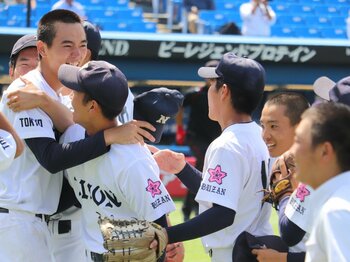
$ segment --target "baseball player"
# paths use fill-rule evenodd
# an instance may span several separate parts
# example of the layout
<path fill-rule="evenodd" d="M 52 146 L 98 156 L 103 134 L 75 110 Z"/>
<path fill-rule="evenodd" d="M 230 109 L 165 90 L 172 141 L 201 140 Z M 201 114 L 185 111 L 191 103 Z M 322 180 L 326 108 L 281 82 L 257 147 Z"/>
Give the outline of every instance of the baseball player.
<path fill-rule="evenodd" d="M 88 255 L 92 261 L 102 261 L 102 254 L 106 251 L 103 246 L 103 240 L 98 223 L 99 216 L 117 219 L 128 219 L 137 218 L 156 222 L 161 225 L 166 226 L 166 214 L 174 210 L 174 204 L 159 177 L 159 168 L 147 148 L 139 144 L 131 145 L 112 145 L 110 151 L 106 154 L 93 160 L 67 170 L 67 176 L 82 207 L 83 229 L 83 237 L 86 248 L 90 251 Z M 70 65 L 62 65 L 59 70 L 59 79 L 67 87 L 72 89 L 74 94 L 72 104 L 74 110 L 73 114 L 75 121 L 85 128 L 85 130 L 76 125 L 69 128 L 62 138 L 64 143 L 79 140 L 88 135 L 92 135 L 117 124 L 115 117 L 122 111 L 128 95 L 128 87 L 126 77 L 118 68 L 104 61 L 91 61 L 81 68 Z"/>
<path fill-rule="evenodd" d="M 23 142 L 18 136 L 16 132 L 2 113 L 0 111 L 0 171 L 5 169 L 9 167 L 13 160 L 17 157 L 23 152 L 24 146 Z"/>
<path fill-rule="evenodd" d="M 350 177 L 350 167 L 349 162 L 350 154 L 350 110 L 348 106 L 338 103 L 330 102 L 332 103 L 321 103 L 314 106 L 309 109 L 303 114 L 302 119 L 296 130 L 295 141 L 291 150 L 295 157 L 297 172 L 297 178 L 304 183 L 310 185 L 314 190 L 312 200 L 312 227 L 310 236 L 307 241 L 306 246 L 307 251 L 305 261 L 348 261 L 350 256 L 350 239 L 349 235 L 350 221 L 350 199 L 349 195 Z M 349 93 L 349 86 L 342 86 L 338 85 L 337 89 Z"/>
<path fill-rule="evenodd" d="M 11 80 L 15 80 L 20 76 L 25 74 L 36 67 L 39 61 L 38 59 L 38 55 L 36 47 L 37 40 L 35 35 L 25 35 L 17 40 L 12 49 L 10 57 L 9 68 L 9 75 Z"/>
<path fill-rule="evenodd" d="M 208 93 L 209 117 L 213 120 L 218 121 L 223 131 L 221 135 L 210 144 L 206 154 L 202 173 L 185 162 L 184 155 L 167 150 L 158 151 L 153 149 L 155 159 L 162 170 L 171 173 L 175 173 L 186 186 L 193 192 L 197 192 L 196 199 L 200 206 L 200 215 L 182 224 L 166 228 L 169 243 L 187 240 L 203 236 L 202 240 L 204 247 L 211 257 L 212 261 L 232 261 L 232 252 L 236 237 L 244 230 L 256 235 L 268 234 L 272 231 L 266 232 L 266 228 L 272 228 L 262 225 L 257 219 L 261 211 L 261 203 L 263 186 L 262 181 L 267 179 L 267 171 L 268 151 L 261 137 L 261 128 L 252 119 L 251 114 L 258 104 L 263 94 L 265 74 L 262 66 L 253 60 L 236 56 L 232 53 L 226 53 L 222 58 L 216 68 L 210 67 L 200 68 L 198 72 L 201 77 L 209 79 L 211 83 Z M 268 220 L 263 222 L 268 224 Z"/>
<path fill-rule="evenodd" d="M 52 120 L 40 109 L 33 109 L 20 112 L 14 112 L 6 105 L 8 100 L 6 94 L 1 99 L 0 109 L 9 120 L 25 143 L 25 149 L 22 155 L 15 159 L 9 168 L 5 170 L 0 178 L 1 187 L 5 189 L 0 192 L 0 215 L 2 239 L 6 240 L 0 246 L 0 252 L 4 261 L 50 261 L 51 257 L 50 250 L 50 238 L 44 215 L 52 215 L 57 209 L 62 183 L 62 175 L 50 175 L 59 171 L 84 162 L 106 153 L 109 149 L 108 145 L 121 138 L 120 131 L 117 136 L 114 131 L 118 128 L 106 130 L 88 138 L 74 143 L 61 145 L 56 143 Z M 58 67 L 62 64 L 79 64 L 86 52 L 86 36 L 79 17 L 75 14 L 66 10 L 54 10 L 43 16 L 39 23 L 37 48 L 40 56 L 40 61 L 37 69 L 26 74 L 26 78 L 56 101 L 60 100 L 57 92 L 61 86 L 57 76 Z M 23 87 L 24 83 L 16 79 L 9 87 L 9 91 Z M 137 135 L 133 140 L 138 141 Z M 17 231 L 11 230 L 15 227 Z"/>
<path fill-rule="evenodd" d="M 277 158 L 288 151 L 292 145 L 294 140 L 295 130 L 301 118 L 302 113 L 309 107 L 308 101 L 300 94 L 292 92 L 281 92 L 272 95 L 268 98 L 263 108 L 260 120 L 260 123 L 263 131 L 262 135 L 270 154 L 271 159 Z M 312 189 L 301 183 L 292 194 L 288 192 L 279 198 L 278 208 L 280 233 L 283 240 L 290 246 L 288 256 L 288 260 L 295 259 L 298 261 L 303 260 L 305 255 L 305 234 L 308 220 L 306 218 L 310 210 L 310 193 Z M 270 259 L 278 255 L 281 261 L 287 261 L 287 253 L 282 253 L 276 254 L 276 251 L 269 249 L 253 250 L 259 261 L 266 259 Z M 302 196 L 301 191 L 309 192 Z"/>

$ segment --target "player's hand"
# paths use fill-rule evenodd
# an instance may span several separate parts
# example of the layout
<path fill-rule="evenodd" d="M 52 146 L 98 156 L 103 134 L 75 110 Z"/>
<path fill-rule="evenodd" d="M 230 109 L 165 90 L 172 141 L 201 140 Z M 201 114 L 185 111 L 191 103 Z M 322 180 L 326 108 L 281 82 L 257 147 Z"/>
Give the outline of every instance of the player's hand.
<path fill-rule="evenodd" d="M 146 138 L 150 141 L 154 143 L 155 139 L 147 130 L 155 131 L 155 127 L 153 127 L 150 123 L 143 121 L 133 120 L 129 122 L 122 125 L 105 130 L 105 140 L 107 145 L 116 144 L 132 144 L 139 143 L 144 144 L 144 138 Z"/>
<path fill-rule="evenodd" d="M 287 253 L 284 253 L 276 251 L 277 250 L 262 248 L 264 249 L 253 249 L 252 252 L 253 255 L 256 255 L 256 259 L 260 262 L 287 262 Z"/>
<path fill-rule="evenodd" d="M 37 108 L 42 106 L 45 100 L 45 95 L 43 91 L 38 89 L 32 82 L 26 79 L 21 76 L 21 78 L 20 76 L 21 81 L 25 83 L 25 87 L 23 88 L 8 92 L 7 94 L 8 100 L 7 104 L 9 108 L 15 112 Z"/>
<path fill-rule="evenodd" d="M 184 259 L 184 250 L 185 252 L 184 246 L 182 242 L 177 242 L 179 243 L 168 244 L 166 250 L 166 257 L 165 262 L 182 262 Z"/>
<path fill-rule="evenodd" d="M 186 164 L 185 156 L 184 154 L 175 152 L 168 149 L 160 150 L 156 147 L 154 146 L 148 145 L 149 150 L 153 153 L 153 156 L 158 165 L 160 169 L 161 170 L 166 172 L 167 173 L 172 174 L 176 174 L 183 170 Z"/>

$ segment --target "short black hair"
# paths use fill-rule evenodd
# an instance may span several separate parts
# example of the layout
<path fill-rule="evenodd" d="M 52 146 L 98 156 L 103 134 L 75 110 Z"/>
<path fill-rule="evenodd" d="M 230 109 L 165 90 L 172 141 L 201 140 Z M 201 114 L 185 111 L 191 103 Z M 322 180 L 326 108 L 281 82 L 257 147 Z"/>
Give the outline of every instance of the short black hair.
<path fill-rule="evenodd" d="M 117 112 L 110 109 L 104 106 L 95 99 L 92 98 L 88 93 L 84 92 L 83 103 L 84 105 L 90 101 L 94 100 L 98 103 L 101 108 L 101 109 L 103 116 L 109 120 L 112 120 L 116 118 L 121 112 Z"/>
<path fill-rule="evenodd" d="M 285 110 L 284 115 L 289 119 L 291 126 L 294 126 L 300 122 L 301 118 L 301 116 L 305 110 L 309 108 L 309 103 L 306 98 L 302 95 L 298 93 L 294 92 L 279 92 L 274 94 L 269 97 L 268 98 L 265 104 L 266 106 L 275 105 L 279 106 L 281 105 L 286 107 Z"/>
<path fill-rule="evenodd" d="M 311 139 L 312 147 L 314 148 L 318 145 L 325 142 L 329 142 L 332 146 L 336 153 L 337 160 L 342 173 L 343 172 L 350 170 L 350 107 L 341 103 L 329 102 L 317 104 L 305 111 L 301 118 L 311 120 Z"/>
<path fill-rule="evenodd" d="M 80 23 L 82 24 L 81 18 L 75 13 L 71 11 L 63 9 L 56 9 L 58 10 L 54 10 L 47 13 L 40 19 L 37 31 L 37 36 L 39 41 L 40 40 L 47 44 L 48 48 L 49 46 L 50 48 L 56 35 L 56 31 L 55 24 L 56 22 L 71 23 Z"/>

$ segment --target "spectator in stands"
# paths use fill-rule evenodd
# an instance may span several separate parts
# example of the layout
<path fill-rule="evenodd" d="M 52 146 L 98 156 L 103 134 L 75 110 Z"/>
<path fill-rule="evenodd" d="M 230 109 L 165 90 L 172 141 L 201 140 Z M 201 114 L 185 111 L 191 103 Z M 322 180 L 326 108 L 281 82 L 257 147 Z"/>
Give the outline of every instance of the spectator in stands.
<path fill-rule="evenodd" d="M 214 10 L 215 6 L 213 0 L 183 0 L 184 7 L 187 11 L 187 15 L 188 29 L 190 33 L 196 33 L 198 32 L 197 28 L 197 24 L 199 16 L 198 14 L 200 10 Z"/>
<path fill-rule="evenodd" d="M 59 9 L 64 9 L 72 11 L 79 15 L 82 19 L 86 19 L 85 11 L 83 6 L 79 3 L 74 1 L 75 0 L 60 0 L 53 4 L 52 9 L 52 10 Z"/>
<path fill-rule="evenodd" d="M 242 35 L 249 36 L 270 36 L 271 32 L 270 27 L 275 23 L 276 19 L 276 15 L 270 5 L 268 0 L 251 0 L 250 2 L 244 3 L 240 7 L 240 14 L 242 21 Z"/>
<path fill-rule="evenodd" d="M 5 1 L 0 1 L 0 2 L 4 2 L 7 5 L 23 4 L 27 4 L 27 0 L 3 0 Z M 30 0 L 31 7 L 33 10 L 36 6 L 36 0 Z"/>
<path fill-rule="evenodd" d="M 210 120 L 208 114 L 209 114 L 208 105 L 208 90 L 210 86 L 210 81 L 206 78 L 206 84 L 198 90 L 186 94 L 183 105 L 184 107 L 179 112 L 177 116 L 177 134 L 176 136 L 177 144 L 188 144 L 193 154 L 196 158 L 196 168 L 201 171 L 203 168 L 205 153 L 210 143 L 221 134 L 221 128 L 217 121 Z M 189 220 L 192 211 L 195 211 L 196 215 L 198 215 L 198 204 L 194 199 L 196 195 L 189 190 L 183 203 L 182 211 L 184 216 L 184 221 Z M 184 108 L 190 109 L 186 133 L 184 130 L 183 125 L 183 114 Z M 215 67 L 218 65 L 218 61 L 212 60 L 205 64 L 206 67 Z"/>

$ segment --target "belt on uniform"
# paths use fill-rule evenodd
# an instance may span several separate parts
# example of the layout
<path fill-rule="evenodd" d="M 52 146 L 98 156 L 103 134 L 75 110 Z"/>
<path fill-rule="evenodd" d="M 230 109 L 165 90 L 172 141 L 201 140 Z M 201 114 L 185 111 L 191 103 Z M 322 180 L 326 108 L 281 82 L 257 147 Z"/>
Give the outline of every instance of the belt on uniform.
<path fill-rule="evenodd" d="M 70 232 L 72 227 L 71 222 L 71 220 L 59 220 L 58 223 L 58 234 L 64 234 Z"/>
<path fill-rule="evenodd" d="M 49 220 L 49 216 L 48 215 L 40 214 L 35 214 L 35 216 L 39 218 L 43 221 L 47 222 Z M 0 207 L 0 213 L 9 213 L 9 209 L 4 208 Z"/>
<path fill-rule="evenodd" d="M 103 256 L 104 255 L 100 254 L 94 252 L 90 252 L 90 254 L 92 261 L 97 262 L 101 262 L 105 261 L 103 260 Z"/>

